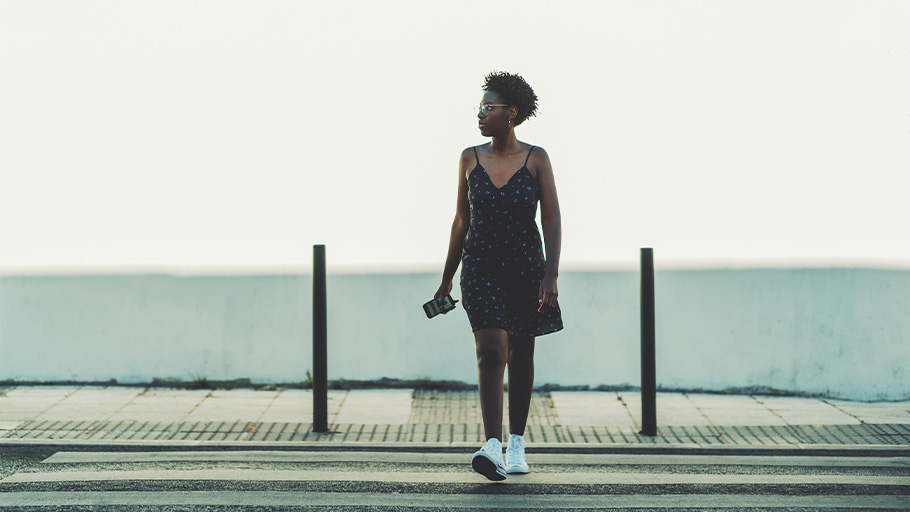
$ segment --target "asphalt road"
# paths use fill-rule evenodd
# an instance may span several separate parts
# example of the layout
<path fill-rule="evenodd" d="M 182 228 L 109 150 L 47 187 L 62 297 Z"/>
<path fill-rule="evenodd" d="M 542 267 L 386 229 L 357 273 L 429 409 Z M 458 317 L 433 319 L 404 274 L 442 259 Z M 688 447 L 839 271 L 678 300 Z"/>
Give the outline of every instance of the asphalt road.
<path fill-rule="evenodd" d="M 910 510 L 910 459 L 907 452 L 861 451 L 801 454 L 699 453 L 528 453 L 533 473 L 493 484 L 470 470 L 470 453 L 386 451 L 220 450 L 178 450 L 164 447 L 121 450 L 102 446 L 81 447 L 0 445 L 0 510 L 127 510 L 131 511 L 290 510 L 377 511 L 420 510 L 694 510 Z"/>

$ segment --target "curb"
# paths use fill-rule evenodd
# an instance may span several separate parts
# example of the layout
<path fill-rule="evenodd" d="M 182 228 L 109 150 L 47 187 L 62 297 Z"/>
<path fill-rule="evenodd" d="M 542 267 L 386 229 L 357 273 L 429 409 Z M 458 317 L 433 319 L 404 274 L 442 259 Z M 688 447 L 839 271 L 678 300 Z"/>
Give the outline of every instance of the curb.
<path fill-rule="evenodd" d="M 278 451 L 403 452 L 464 453 L 475 450 L 476 443 L 453 442 L 449 443 L 411 443 L 405 444 L 304 442 L 262 441 L 175 441 L 168 442 L 135 440 L 112 443 L 98 440 L 72 441 L 22 439 L 0 441 L 0 449 L 54 448 L 59 450 L 82 451 L 95 450 L 101 448 L 110 451 L 170 450 L 177 451 L 206 450 L 217 451 L 257 451 L 274 450 Z M 531 448 L 536 453 L 587 454 L 645 454 L 690 455 L 846 456 L 907 457 L 910 464 L 910 446 L 878 445 L 771 445 L 766 446 L 677 444 L 648 445 L 634 444 L 548 443 L 535 443 Z"/>

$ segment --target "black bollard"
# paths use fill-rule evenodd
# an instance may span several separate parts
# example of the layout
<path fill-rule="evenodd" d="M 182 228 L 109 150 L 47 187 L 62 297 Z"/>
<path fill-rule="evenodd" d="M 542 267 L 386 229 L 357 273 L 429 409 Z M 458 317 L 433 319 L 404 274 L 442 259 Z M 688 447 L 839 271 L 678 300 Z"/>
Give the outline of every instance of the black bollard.
<path fill-rule="evenodd" d="M 648 436 L 657 436 L 656 415 L 655 324 L 653 250 L 649 248 L 641 248 L 641 377 L 642 427 L 641 434 Z"/>
<path fill-rule="evenodd" d="M 326 276 L 325 245 L 314 245 L 313 300 L 313 373 L 312 377 L 313 393 L 313 432 L 328 432 L 327 411 L 327 331 Z"/>

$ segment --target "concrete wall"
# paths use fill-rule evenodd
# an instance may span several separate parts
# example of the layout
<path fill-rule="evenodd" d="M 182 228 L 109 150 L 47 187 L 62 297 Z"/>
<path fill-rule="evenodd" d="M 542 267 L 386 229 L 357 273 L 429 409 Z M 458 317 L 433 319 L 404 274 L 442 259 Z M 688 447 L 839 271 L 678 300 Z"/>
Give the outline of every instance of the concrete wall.
<path fill-rule="evenodd" d="M 155 378 L 184 380 L 248 378 L 258 383 L 304 381 L 311 366 L 311 278 L 307 276 L 189 276 L 142 275 L 136 276 L 0 276 L 0 380 L 149 382 Z M 658 384 L 663 387 L 713 390 L 759 387 L 861 400 L 905 400 L 910 398 L 910 271 L 861 269 L 659 270 L 656 275 L 657 361 Z M 439 284 L 437 274 L 329 275 L 329 379 L 422 378 L 476 381 L 472 337 L 463 308 L 429 321 L 420 308 Z M 639 384 L 639 278 L 637 272 L 607 272 L 564 272 L 558 280 L 566 330 L 538 339 L 536 382 L 566 385 Z"/>

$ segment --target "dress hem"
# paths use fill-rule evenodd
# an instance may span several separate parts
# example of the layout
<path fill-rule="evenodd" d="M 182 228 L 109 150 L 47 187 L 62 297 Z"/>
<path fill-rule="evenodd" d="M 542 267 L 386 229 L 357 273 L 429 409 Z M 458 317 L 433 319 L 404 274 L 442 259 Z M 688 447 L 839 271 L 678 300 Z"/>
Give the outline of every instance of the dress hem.
<path fill-rule="evenodd" d="M 472 332 L 476 332 L 482 329 L 498 329 L 506 331 L 508 335 L 512 336 L 529 337 L 539 337 L 558 332 L 564 329 L 563 325 L 557 328 L 545 330 L 537 334 L 529 334 L 512 332 L 505 328 L 497 326 L 484 326 L 486 327 L 472 328 Z"/>

